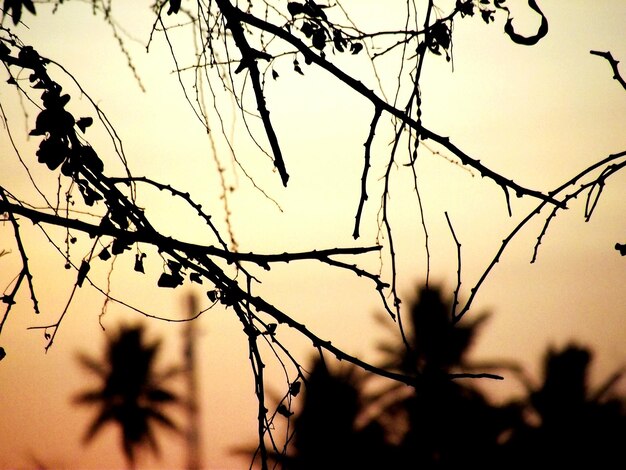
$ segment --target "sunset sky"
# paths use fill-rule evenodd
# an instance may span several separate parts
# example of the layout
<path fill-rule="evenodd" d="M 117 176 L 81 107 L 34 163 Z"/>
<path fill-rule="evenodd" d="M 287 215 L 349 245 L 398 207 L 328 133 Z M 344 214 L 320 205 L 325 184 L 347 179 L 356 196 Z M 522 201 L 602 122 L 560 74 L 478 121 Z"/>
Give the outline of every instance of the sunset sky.
<path fill-rule="evenodd" d="M 549 34 L 532 48 L 515 44 L 503 33 L 504 15 L 488 26 L 478 16 L 455 21 L 451 62 L 428 55 L 421 83 L 424 125 L 496 171 L 504 173 L 523 186 L 548 192 L 607 155 L 626 150 L 626 92 L 615 79 L 607 61 L 588 52 L 607 51 L 626 64 L 626 1 L 544 0 L 539 3 L 550 24 Z M 376 242 L 381 183 L 390 148 L 389 115 L 375 140 L 369 191 L 360 240 L 351 238 L 362 173 L 363 148 L 374 109 L 324 72 L 303 64 L 304 76 L 294 73 L 289 57 L 275 64 L 279 79 L 266 81 L 267 100 L 291 178 L 285 189 L 267 158 L 248 137 L 239 113 L 228 100 L 219 101 L 226 134 L 231 136 L 243 165 L 270 198 L 253 188 L 219 137 L 215 143 L 228 185 L 236 187 L 229 197 L 232 229 L 241 252 L 276 253 L 338 247 L 372 246 Z M 626 363 L 626 260 L 614 248 L 615 242 L 626 243 L 626 172 L 609 179 L 590 223 L 584 221 L 584 196 L 575 200 L 551 223 L 535 263 L 529 263 L 547 211 L 518 234 L 479 292 L 469 316 L 488 310 L 492 314 L 473 351 L 473 358 L 519 360 L 533 379 L 540 379 L 540 362 L 548 346 L 562 346 L 571 340 L 593 348 L 593 385 Z M 181 361 L 182 324 L 150 319 L 113 302 L 101 319 L 103 297 L 88 285 L 79 290 L 48 353 L 42 330 L 27 328 L 55 323 L 67 302 L 76 274 L 63 269 L 64 259 L 27 220 L 21 221 L 43 312 L 36 317 L 27 291 L 23 288 L 0 336 L 7 356 L 0 364 L 0 469 L 35 468 L 38 462 L 52 468 L 111 469 L 125 466 L 116 429 L 107 429 L 85 448 L 80 440 L 95 410 L 75 408 L 70 402 L 72 395 L 94 384 L 74 359 L 79 351 L 98 356 L 105 340 L 101 324 L 112 332 L 120 322 L 143 322 L 152 336 L 165 338 L 164 366 Z M 37 4 L 37 17 L 24 13 L 24 24 L 14 29 L 23 41 L 64 66 L 105 113 L 118 133 L 132 173 L 171 184 L 204 205 L 220 228 L 225 231 L 223 200 L 212 145 L 182 94 L 166 42 L 157 33 L 147 55 L 145 46 L 154 20 L 147 1 L 112 7 L 144 91 L 140 88 L 109 26 L 91 11 L 88 2 L 67 2 L 52 16 L 49 6 Z M 431 281 L 451 295 L 456 283 L 456 248 L 444 215 L 448 214 L 463 249 L 463 301 L 508 234 L 539 202 L 512 197 L 513 216 L 509 218 L 503 191 L 492 182 L 451 161 L 451 157 L 431 143 L 419 154 L 418 179 L 429 230 Z M 373 319 L 382 306 L 371 283 L 351 273 L 309 261 L 274 265 L 271 271 L 252 270 L 264 279 L 257 292 L 320 336 L 367 360 L 376 360 L 376 343 L 387 337 Z M 245 469 L 250 462 L 229 455 L 229 448 L 255 443 L 256 407 L 246 339 L 233 313 L 217 305 L 198 319 L 204 466 L 208 469 Z M 398 292 L 406 305 L 426 275 L 424 241 L 410 171 L 400 166 L 394 170 L 391 204 L 398 258 Z M 185 313 L 185 297 L 193 292 L 205 304 L 207 287 L 184 286 L 173 291 L 155 288 L 162 261 L 152 252 L 146 260 L 146 277 L 132 272 L 133 255 L 118 258 L 112 280 L 112 294 L 154 316 L 180 319 Z M 138 197 L 156 226 L 189 242 L 214 244 L 205 227 L 157 191 L 143 190 Z M 24 113 L 3 69 L 0 101 L 24 160 L 32 163 L 33 177 L 53 194 L 57 177 L 35 162 L 36 138 L 25 141 L 36 116 Z M 401 28 L 405 1 L 348 0 L 341 2 L 367 30 Z M 12 148 L 5 127 L 0 125 L 1 185 L 23 199 L 34 197 L 30 181 Z M 185 448 L 181 438 L 162 433 L 162 459 L 147 455 L 140 460 L 141 468 L 182 468 Z M 8 286 L 21 267 L 10 224 L 0 225 L 0 248 L 12 251 L 0 259 L 2 289 Z M 84 135 L 102 158 L 110 175 L 123 174 L 109 137 L 97 121 Z M 76 116 L 95 116 L 88 102 L 53 64 L 48 69 L 73 97 L 68 106 Z M 356 73 L 370 88 L 378 87 L 364 54 L 352 57 L 330 57 Z M 532 34 L 539 19 L 522 1 L 508 0 L 522 33 Z M 386 97 L 393 97 L 397 64 L 383 59 L 378 65 Z M 389 262 L 370 254 L 350 261 L 389 278 Z M 285 338 L 304 363 L 315 354 L 310 344 L 285 331 Z M 520 391 L 513 377 L 488 386 L 499 399 Z M 176 37 L 181 67 L 187 64 L 182 38 Z M 106 280 L 107 266 L 93 268 L 94 279 Z M 218 137 L 223 133 L 214 111 L 209 118 Z M 268 385 L 277 396 L 283 394 L 284 380 Z M 280 374 L 269 366 L 270 376 L 280 379 Z M 76 260 L 85 255 L 76 248 Z"/>

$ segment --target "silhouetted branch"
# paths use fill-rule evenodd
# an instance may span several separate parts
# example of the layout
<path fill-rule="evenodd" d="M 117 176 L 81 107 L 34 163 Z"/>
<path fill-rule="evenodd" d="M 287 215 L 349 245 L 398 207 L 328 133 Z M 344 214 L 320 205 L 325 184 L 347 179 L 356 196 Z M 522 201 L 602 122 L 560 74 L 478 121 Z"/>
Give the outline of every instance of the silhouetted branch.
<path fill-rule="evenodd" d="M 43 223 L 78 230 L 92 237 L 101 237 L 108 236 L 118 239 L 124 239 L 128 244 L 145 243 L 160 248 L 167 248 L 195 255 L 207 255 L 220 257 L 229 262 L 250 262 L 269 270 L 271 263 L 287 263 L 300 260 L 319 260 L 325 262 L 329 256 L 356 255 L 378 251 L 382 248 L 378 246 L 347 248 L 337 248 L 300 252 L 276 254 L 240 253 L 231 251 L 213 246 L 190 243 L 162 235 L 156 231 L 144 230 L 130 231 L 107 224 L 96 225 L 77 219 L 63 217 L 58 215 L 40 211 L 5 201 L 0 201 L 0 210 L 25 216 L 34 223 Z M 355 267 L 342 264 L 346 268 L 352 270 L 360 276 L 366 276 L 376 281 L 378 286 L 383 285 L 377 277 Z"/>
<path fill-rule="evenodd" d="M 547 206 L 548 202 L 544 201 L 537 206 L 533 211 L 529 212 L 525 218 L 516 226 L 502 242 L 497 252 L 483 273 L 478 281 L 470 291 L 470 295 L 465 305 L 456 317 L 459 319 L 468 312 L 479 289 L 499 260 L 508 245 L 527 223 L 535 218 Z M 608 165 L 612 162 L 626 156 L 626 151 L 609 156 L 590 166 L 560 186 L 549 193 L 555 197 L 560 193 L 576 184 L 577 181 L 597 169 Z M 541 242 L 541 238 L 546 231 L 549 221 L 560 207 L 554 207 L 552 213 L 548 217 L 537 242 L 531 263 L 535 260 L 537 249 Z M 594 188 L 595 180 L 584 185 L 584 187 L 563 198 L 565 204 L 569 199 L 574 198 L 585 189 Z M 626 162 L 621 162 L 618 166 L 623 167 Z"/>
<path fill-rule="evenodd" d="M 541 23 L 536 34 L 529 36 L 523 36 L 515 32 L 512 22 L 512 18 L 509 16 L 505 25 L 504 30 L 505 32 L 515 43 L 523 45 L 530 46 L 537 44 L 539 40 L 546 36 L 548 32 L 548 21 L 546 17 L 540 9 L 535 0 L 528 0 L 528 5 L 541 16 Z M 504 7 L 504 8 L 508 13 L 508 8 Z"/>
<path fill-rule="evenodd" d="M 142 182 L 155 187 L 160 190 L 169 192 L 174 196 L 182 198 L 186 203 L 196 211 L 198 216 L 202 218 L 209 227 L 224 250 L 229 250 L 228 245 L 222 238 L 218 230 L 213 223 L 210 216 L 203 210 L 202 205 L 194 202 L 189 193 L 184 193 L 174 188 L 168 184 L 163 184 L 146 177 L 142 177 L 132 176 L 133 177 L 115 178 L 109 178 L 109 182 L 113 184 L 121 183 L 129 185 L 132 182 Z"/>
<path fill-rule="evenodd" d="M 545 200 L 558 206 L 560 202 L 538 191 L 526 188 L 484 166 L 479 160 L 472 158 L 451 142 L 448 137 L 443 137 L 434 132 L 429 130 L 401 110 L 388 103 L 359 81 L 328 61 L 322 56 L 316 53 L 302 41 L 284 29 L 263 20 L 251 14 L 235 8 L 238 20 L 272 34 L 297 48 L 307 61 L 315 64 L 332 74 L 336 78 L 370 101 L 376 108 L 387 112 L 419 133 L 421 138 L 427 140 L 433 140 L 448 150 L 459 159 L 462 163 L 475 169 L 484 177 L 491 179 L 499 185 L 511 188 L 518 197 L 526 195 Z"/>
<path fill-rule="evenodd" d="M 75 294 L 78 287 L 79 287 L 77 282 L 73 286 L 69 296 L 63 309 L 57 320 L 51 324 L 40 326 L 32 326 L 27 328 L 30 330 L 44 330 L 44 337 L 46 341 L 45 351 L 47 352 L 52 346 L 63 319 L 67 313 L 70 306 L 73 300 Z M 51 333 L 47 330 L 52 330 L 52 333 Z"/>
<path fill-rule="evenodd" d="M 401 131 L 397 131 L 392 147 L 387 165 L 385 174 L 383 178 L 384 184 L 381 207 L 382 215 L 382 224 L 385 229 L 385 234 L 387 238 L 387 242 L 391 267 L 391 291 L 393 298 L 393 304 L 398 320 L 398 325 L 403 338 L 405 338 L 405 334 L 402 323 L 402 318 L 400 314 L 400 298 L 397 292 L 397 266 L 394 238 L 390 220 L 388 216 L 388 205 L 390 190 L 390 174 L 395 158 L 396 153 L 399 143 L 399 135 Z M 408 344 L 405 339 L 405 344 Z"/>
<path fill-rule="evenodd" d="M 368 199 L 367 190 L 367 178 L 369 170 L 371 166 L 370 162 L 371 156 L 371 148 L 375 133 L 377 124 L 381 115 L 381 111 L 380 108 L 376 108 L 370 127 L 370 131 L 367 139 L 364 145 L 365 146 L 363 170 L 361 181 L 361 194 L 358 206 L 353 234 L 353 238 L 356 239 L 360 237 L 359 228 L 361 220 L 363 208 L 365 203 Z"/>
<path fill-rule="evenodd" d="M 21 237 L 19 225 L 13 212 L 5 209 L 1 209 L 0 213 L 6 213 L 14 231 L 14 235 L 17 246 L 22 262 L 22 267 L 16 281 L 12 293 L 2 296 L 2 302 L 7 304 L 6 310 L 3 317 L 2 322 L 0 322 L 0 333 L 13 304 L 15 304 L 15 297 L 20 287 L 22 281 L 26 279 L 27 281 L 31 299 L 33 303 L 33 309 L 36 314 L 40 313 L 39 309 L 39 305 L 33 284 L 33 278 L 29 266 L 28 256 Z M 6 191 L 0 187 L 0 205 L 8 202 Z"/>
<path fill-rule="evenodd" d="M 613 78 L 618 81 L 622 87 L 626 90 L 626 82 L 619 72 L 618 67 L 619 61 L 613 58 L 612 54 L 609 52 L 603 52 L 591 50 L 590 53 L 604 58 L 608 61 L 612 69 L 613 73 Z"/>
<path fill-rule="evenodd" d="M 257 60 L 262 59 L 267 60 L 272 57 L 267 54 L 256 50 L 251 47 L 246 39 L 244 31 L 241 25 L 242 18 L 241 17 L 242 11 L 232 5 L 229 0 L 215 0 L 222 13 L 226 21 L 226 27 L 231 30 L 234 40 L 242 55 L 240 64 L 235 73 L 238 73 L 245 69 L 249 70 L 251 80 L 258 108 L 274 157 L 274 164 L 279 173 L 283 183 L 286 187 L 289 178 L 284 162 L 278 139 L 273 128 L 263 93 L 260 75 L 257 65 Z"/>
<path fill-rule="evenodd" d="M 451 315 L 453 320 L 456 320 L 456 309 L 459 303 L 459 293 L 462 281 L 461 271 L 462 267 L 461 262 L 462 262 L 461 251 L 461 245 L 457 237 L 447 212 L 445 212 L 445 216 L 452 236 L 456 246 L 457 258 L 457 280 L 456 285 L 453 296 L 452 307 Z"/>
<path fill-rule="evenodd" d="M 610 176 L 614 175 L 618 171 L 626 166 L 626 161 L 614 164 L 607 165 L 602 171 L 598 177 L 591 181 L 582 184 L 574 191 L 562 198 L 565 203 L 576 198 L 582 193 L 587 192 L 584 214 L 585 223 L 589 221 L 596 207 L 605 184 L 605 180 Z M 553 208 L 550 214 L 547 218 L 541 232 L 535 245 L 531 264 L 536 261 L 539 246 L 548 229 L 549 224 L 556 216 L 558 208 Z M 626 152 L 621 153 L 611 157 L 618 157 L 623 156 Z M 573 186 L 575 181 L 571 182 Z"/>
<path fill-rule="evenodd" d="M 251 364 L 253 370 L 255 389 L 255 394 L 257 398 L 258 408 L 257 415 L 259 448 L 261 456 L 263 470 L 267 470 L 267 451 L 264 437 L 266 429 L 267 417 L 268 410 L 265 404 L 265 394 L 264 365 L 262 356 L 258 348 L 257 339 L 260 333 L 253 323 L 246 312 L 236 302 L 233 307 L 243 327 L 248 340 L 250 365 Z"/>

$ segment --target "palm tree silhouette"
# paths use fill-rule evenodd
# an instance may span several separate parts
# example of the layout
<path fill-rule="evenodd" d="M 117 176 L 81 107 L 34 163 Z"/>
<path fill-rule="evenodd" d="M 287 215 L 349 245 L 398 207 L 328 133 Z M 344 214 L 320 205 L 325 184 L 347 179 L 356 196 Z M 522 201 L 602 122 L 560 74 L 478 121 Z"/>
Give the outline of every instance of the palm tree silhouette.
<path fill-rule="evenodd" d="M 475 363 L 467 358 L 481 325 L 489 316 L 483 314 L 461 324 L 452 319 L 451 303 L 443 300 L 439 288 L 419 287 L 410 311 L 406 343 L 400 341 L 383 343 L 380 347 L 385 359 L 380 365 L 389 369 L 420 377 L 416 387 L 387 383 L 375 393 L 371 392 L 372 381 L 377 379 L 350 368 L 339 370 L 320 360 L 315 361 L 307 378 L 302 407 L 293 420 L 292 450 L 289 454 L 273 453 L 270 458 L 282 468 L 292 470 L 361 468 L 415 468 L 442 469 L 478 466 L 482 468 L 531 467 L 542 464 L 555 468 L 626 468 L 626 454 L 622 451 L 626 438 L 626 398 L 616 393 L 616 385 L 624 370 L 618 371 L 595 390 L 590 390 L 587 384 L 591 354 L 589 350 L 571 344 L 561 351 L 549 350 L 545 358 L 543 383 L 534 387 L 519 365 L 501 360 L 488 363 Z M 449 373 L 478 370 L 509 370 L 528 389 L 525 397 L 500 405 L 492 404 L 478 386 L 479 379 L 450 380 Z"/>
<path fill-rule="evenodd" d="M 556 465 L 560 468 L 626 468 L 626 455 L 623 448 L 626 443 L 626 397 L 617 395 L 615 386 L 625 370 L 619 370 L 595 390 L 589 390 L 588 380 L 592 354 L 589 349 L 570 343 L 560 351 L 550 348 L 545 355 L 543 383 L 535 389 L 528 389 L 528 397 L 524 404 L 528 418 L 524 424 L 514 430 L 505 447 L 510 457 L 521 464 L 541 461 L 548 465 Z"/>
<path fill-rule="evenodd" d="M 394 449 L 385 442 L 382 428 L 375 421 L 364 427 L 357 426 L 357 417 L 362 407 L 359 390 L 362 377 L 353 366 L 341 367 L 337 361 L 318 358 L 312 362 L 312 368 L 306 379 L 302 379 L 305 383 L 301 407 L 293 422 L 293 432 L 289 452 L 269 452 L 269 459 L 273 469 L 278 467 L 284 470 L 313 470 L 324 469 L 329 470 L 394 468 Z M 249 456 L 253 451 L 247 449 L 243 451 Z M 259 456 L 255 454 L 256 464 Z"/>
<path fill-rule="evenodd" d="M 174 393 L 163 386 L 163 382 L 180 372 L 180 368 L 171 368 L 161 371 L 155 370 L 156 359 L 161 346 L 161 341 L 146 342 L 144 338 L 144 328 L 140 326 L 121 326 L 117 334 L 108 337 L 105 357 L 101 361 L 82 354 L 78 356 L 79 361 L 85 368 L 99 377 L 100 383 L 97 387 L 83 391 L 74 398 L 75 404 L 97 406 L 99 411 L 89 426 L 84 437 L 84 443 L 89 443 L 106 424 L 118 425 L 121 430 L 121 444 L 130 467 L 134 469 L 138 449 L 148 446 L 157 456 L 160 451 L 154 434 L 154 423 L 174 431 L 180 431 L 178 427 L 163 410 L 166 406 L 180 403 L 180 399 Z"/>
<path fill-rule="evenodd" d="M 520 407 L 516 405 L 496 406 L 490 403 L 474 382 L 479 379 L 450 380 L 448 373 L 465 372 L 478 368 L 519 370 L 515 364 L 499 363 L 472 364 L 467 357 L 479 328 L 489 316 L 482 314 L 472 319 L 464 318 L 462 323 L 453 321 L 451 303 L 443 300 L 439 288 L 421 286 L 411 307 L 406 342 L 384 343 L 379 347 L 384 354 L 383 367 L 411 375 L 420 376 L 420 380 L 415 388 L 393 384 L 370 396 L 369 408 L 371 415 L 387 429 L 387 437 L 398 445 L 401 457 L 397 468 L 453 468 L 475 464 L 483 466 L 500 458 L 499 441 L 504 434 L 521 422 Z"/>

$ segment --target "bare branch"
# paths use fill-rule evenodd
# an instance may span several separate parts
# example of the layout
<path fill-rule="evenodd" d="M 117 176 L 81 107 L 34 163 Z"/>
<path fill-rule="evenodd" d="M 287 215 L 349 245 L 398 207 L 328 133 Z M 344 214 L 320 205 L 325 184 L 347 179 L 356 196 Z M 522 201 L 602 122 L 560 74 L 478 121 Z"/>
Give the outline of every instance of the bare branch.
<path fill-rule="evenodd" d="M 268 55 L 252 48 L 246 39 L 244 31 L 241 25 L 242 17 L 241 18 L 242 11 L 232 5 L 229 0 L 215 0 L 226 20 L 226 26 L 231 30 L 234 39 L 242 55 L 240 65 L 234 73 L 238 73 L 247 68 L 249 71 L 256 100 L 258 109 L 274 156 L 274 164 L 279 173 L 283 183 L 286 187 L 289 177 L 286 170 L 280 146 L 272 124 L 263 93 L 260 75 L 257 64 L 258 59 L 269 59 Z"/>
<path fill-rule="evenodd" d="M 592 50 L 589 52 L 593 55 L 596 55 L 605 58 L 609 63 L 612 69 L 613 73 L 613 78 L 618 81 L 618 82 L 626 91 L 626 82 L 619 72 L 618 67 L 619 61 L 613 58 L 612 54 L 609 52 L 603 52 Z"/>
<path fill-rule="evenodd" d="M 454 321 L 457 317 L 456 313 L 456 309 L 459 303 L 459 293 L 462 279 L 461 272 L 462 265 L 461 264 L 462 259 L 461 254 L 461 244 L 458 239 L 455 232 L 447 212 L 445 212 L 445 216 L 451 233 L 456 246 L 457 258 L 457 280 L 456 285 L 453 296 L 452 309 L 451 315 Z"/>
<path fill-rule="evenodd" d="M 359 238 L 360 234 L 359 228 L 362 215 L 363 208 L 368 198 L 367 191 L 367 178 L 370 166 L 371 152 L 371 148 L 375 133 L 377 124 L 381 114 L 380 108 L 376 108 L 370 127 L 370 131 L 367 139 L 364 145 L 365 147 L 363 170 L 361 182 L 361 194 L 357 211 L 353 234 L 353 238 L 355 239 Z"/>
<path fill-rule="evenodd" d="M 443 137 L 434 132 L 429 130 L 401 110 L 388 103 L 367 87 L 361 82 L 346 73 L 312 50 L 300 40 L 285 30 L 243 11 L 238 10 L 237 17 L 240 21 L 244 22 L 275 35 L 297 48 L 309 62 L 314 63 L 331 74 L 368 100 L 378 109 L 382 109 L 406 124 L 417 132 L 424 140 L 433 140 L 448 150 L 465 164 L 475 169 L 483 176 L 491 179 L 499 185 L 511 188 L 519 198 L 525 195 L 548 201 L 553 205 L 562 206 L 561 202 L 536 190 L 526 188 L 484 166 L 479 160 L 472 158 L 451 142 L 448 137 Z"/>

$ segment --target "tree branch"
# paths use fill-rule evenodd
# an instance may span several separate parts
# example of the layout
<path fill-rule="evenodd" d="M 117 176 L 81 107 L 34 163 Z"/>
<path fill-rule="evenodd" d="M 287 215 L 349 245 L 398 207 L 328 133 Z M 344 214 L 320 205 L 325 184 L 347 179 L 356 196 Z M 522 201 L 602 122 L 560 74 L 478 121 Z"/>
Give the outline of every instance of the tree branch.
<path fill-rule="evenodd" d="M 226 20 L 226 27 L 230 29 L 236 44 L 242 54 L 242 58 L 240 64 L 235 73 L 239 73 L 246 67 L 249 71 L 256 100 L 258 109 L 274 156 L 274 164 L 280 175 L 284 186 L 286 186 L 289 178 L 284 162 L 279 143 L 272 124 L 263 93 L 260 76 L 257 64 L 258 58 L 269 59 L 268 55 L 251 48 L 246 38 L 245 33 L 241 25 L 241 17 L 242 11 L 232 5 L 229 0 L 215 0 Z"/>
<path fill-rule="evenodd" d="M 417 121 L 409 116 L 403 111 L 388 103 L 361 82 L 346 73 L 315 52 L 302 41 L 286 30 L 250 14 L 229 5 L 237 11 L 237 18 L 241 21 L 268 32 L 278 37 L 297 48 L 299 52 L 303 54 L 307 62 L 314 63 L 331 74 L 368 100 L 378 109 L 383 110 L 405 123 L 419 134 L 422 139 L 433 140 L 448 150 L 465 164 L 475 169 L 484 177 L 491 179 L 499 185 L 511 188 L 518 197 L 526 195 L 537 198 L 558 206 L 562 206 L 561 202 L 548 195 L 536 190 L 526 188 L 490 169 L 483 165 L 480 161 L 469 156 L 450 141 L 449 137 L 443 137 L 425 128 Z"/>
<path fill-rule="evenodd" d="M 593 55 L 596 55 L 605 58 L 609 63 L 612 69 L 613 73 L 613 78 L 619 82 L 622 87 L 626 90 L 626 82 L 619 72 L 618 67 L 619 61 L 613 58 L 612 54 L 609 52 L 603 52 L 592 50 L 589 52 Z"/>
<path fill-rule="evenodd" d="M 353 239 L 358 239 L 360 235 L 359 228 L 364 205 L 368 198 L 367 191 L 367 178 L 369 170 L 371 166 L 370 162 L 371 154 L 371 148 L 375 134 L 377 124 L 382 112 L 380 108 L 376 108 L 370 127 L 370 131 L 367 139 L 364 145 L 365 149 L 363 171 L 361 181 L 361 194 L 355 219 L 355 224 L 353 234 Z"/>

